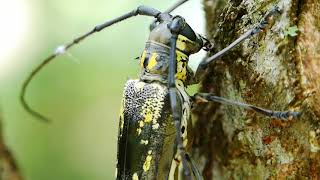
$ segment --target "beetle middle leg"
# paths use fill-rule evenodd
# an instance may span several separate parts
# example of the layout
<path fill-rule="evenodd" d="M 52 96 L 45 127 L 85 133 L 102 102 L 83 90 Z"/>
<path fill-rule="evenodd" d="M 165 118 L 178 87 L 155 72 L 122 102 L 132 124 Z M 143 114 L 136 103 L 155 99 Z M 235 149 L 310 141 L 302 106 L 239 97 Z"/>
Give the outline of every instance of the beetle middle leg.
<path fill-rule="evenodd" d="M 176 84 L 176 88 L 178 93 L 177 100 L 177 104 L 180 115 L 181 129 L 180 127 L 182 141 L 183 145 L 186 150 L 185 155 L 188 165 L 188 167 L 192 173 L 192 177 L 197 180 L 201 180 L 203 179 L 201 174 L 196 164 L 192 158 L 188 153 L 188 151 L 191 147 L 193 141 L 194 135 L 192 129 L 193 129 L 191 115 L 191 105 L 190 98 L 189 94 L 185 91 L 185 86 L 184 86 L 182 81 L 177 80 L 175 84 Z M 183 166 L 181 163 L 182 159 L 180 151 L 178 150 L 175 155 L 172 161 L 172 163 L 170 171 L 169 179 L 180 179 L 184 177 L 183 170 Z"/>

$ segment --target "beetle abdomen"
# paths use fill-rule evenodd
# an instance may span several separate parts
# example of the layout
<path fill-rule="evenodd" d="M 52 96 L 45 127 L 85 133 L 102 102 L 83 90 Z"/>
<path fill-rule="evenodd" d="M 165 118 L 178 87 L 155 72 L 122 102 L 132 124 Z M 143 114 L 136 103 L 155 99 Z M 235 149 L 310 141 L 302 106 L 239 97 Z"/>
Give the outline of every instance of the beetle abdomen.
<path fill-rule="evenodd" d="M 175 151 L 175 129 L 171 115 L 171 112 L 168 93 L 168 89 L 165 85 L 158 82 L 146 83 L 139 80 L 128 80 L 125 86 L 123 98 L 122 109 L 120 113 L 120 125 L 118 139 L 118 152 L 117 175 L 117 179 L 166 179 L 169 173 L 172 159 Z"/>

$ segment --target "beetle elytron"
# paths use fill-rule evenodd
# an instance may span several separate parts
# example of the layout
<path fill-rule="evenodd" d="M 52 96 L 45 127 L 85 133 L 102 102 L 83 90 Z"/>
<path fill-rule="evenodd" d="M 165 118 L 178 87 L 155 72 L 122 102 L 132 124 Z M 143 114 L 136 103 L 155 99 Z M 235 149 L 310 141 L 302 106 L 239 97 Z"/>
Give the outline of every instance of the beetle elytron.
<path fill-rule="evenodd" d="M 125 85 L 120 115 L 118 141 L 117 165 L 116 174 L 116 179 L 176 179 L 180 178 L 189 179 L 202 179 L 200 172 L 186 150 L 191 145 L 191 138 L 188 133 L 191 127 L 190 111 L 191 103 L 214 101 L 225 104 L 237 105 L 263 114 L 272 117 L 283 119 L 292 117 L 296 118 L 300 113 L 287 111 L 286 112 L 272 111 L 251 105 L 233 101 L 205 93 L 199 93 L 190 97 L 185 90 L 186 86 L 197 83 L 209 63 L 215 60 L 244 40 L 262 31 L 267 25 L 270 17 L 280 12 L 279 8 L 275 7 L 264 16 L 262 21 L 227 47 L 209 58 L 202 61 L 194 74 L 188 66 L 189 55 L 196 53 L 201 49 L 208 51 L 212 50 L 212 43 L 204 37 L 194 32 L 181 16 L 172 16 L 169 12 L 188 0 L 184 0 L 177 3 L 164 13 L 150 7 L 140 6 L 132 11 L 114 19 L 97 26 L 92 30 L 77 38 L 70 43 L 60 47 L 31 73 L 24 84 L 21 93 L 21 102 L 27 111 L 41 119 L 48 120 L 44 116 L 32 109 L 26 102 L 24 98 L 27 86 L 37 72 L 54 58 L 92 34 L 121 21 L 137 15 L 153 16 L 155 20 L 150 27 L 150 34 L 144 50 L 140 58 L 141 74 L 139 79 L 127 81 Z"/>

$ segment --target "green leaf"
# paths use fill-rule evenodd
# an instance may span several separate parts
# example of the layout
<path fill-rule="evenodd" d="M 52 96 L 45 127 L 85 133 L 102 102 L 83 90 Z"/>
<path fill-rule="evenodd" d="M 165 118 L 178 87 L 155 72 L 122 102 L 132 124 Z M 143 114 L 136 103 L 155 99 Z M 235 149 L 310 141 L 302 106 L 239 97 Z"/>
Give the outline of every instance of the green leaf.
<path fill-rule="evenodd" d="M 299 31 L 296 25 L 290 27 L 284 32 L 285 36 L 289 36 L 294 37 L 298 35 L 297 32 Z"/>

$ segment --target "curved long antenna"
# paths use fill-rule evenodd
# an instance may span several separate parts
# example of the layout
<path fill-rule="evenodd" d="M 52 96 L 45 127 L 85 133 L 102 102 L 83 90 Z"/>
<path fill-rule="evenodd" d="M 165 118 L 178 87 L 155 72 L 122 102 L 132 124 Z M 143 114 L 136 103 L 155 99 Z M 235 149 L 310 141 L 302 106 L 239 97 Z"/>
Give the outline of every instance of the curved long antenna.
<path fill-rule="evenodd" d="M 188 1 L 189 0 L 181 0 L 179 1 L 178 1 L 173 5 L 170 7 L 165 11 L 163 12 L 166 13 L 170 13 L 178 7 Z"/>
<path fill-rule="evenodd" d="M 20 101 L 25 110 L 31 114 L 32 116 L 37 117 L 37 118 L 46 122 L 49 122 L 49 119 L 45 116 L 32 109 L 28 103 L 27 103 L 25 98 L 26 90 L 29 84 L 33 78 L 42 68 L 53 60 L 57 55 L 53 54 L 47 58 L 39 65 L 34 69 L 23 83 L 22 88 L 20 92 Z"/>
<path fill-rule="evenodd" d="M 26 102 L 25 96 L 27 88 L 31 81 L 34 77 L 41 69 L 52 61 L 56 57 L 60 55 L 65 53 L 66 51 L 86 38 L 94 33 L 101 31 L 101 30 L 114 24 L 132 17 L 137 15 L 141 15 L 150 16 L 157 18 L 161 13 L 161 12 L 153 8 L 145 6 L 139 6 L 139 7 L 135 9 L 130 12 L 111 20 L 104 23 L 96 26 L 90 31 L 76 38 L 71 42 L 65 45 L 60 46 L 56 49 L 52 55 L 43 60 L 43 62 L 39 65 L 32 71 L 24 82 L 20 93 L 20 99 L 21 103 L 25 110 L 35 117 L 43 121 L 48 122 L 50 121 L 47 117 L 36 111 Z"/>

